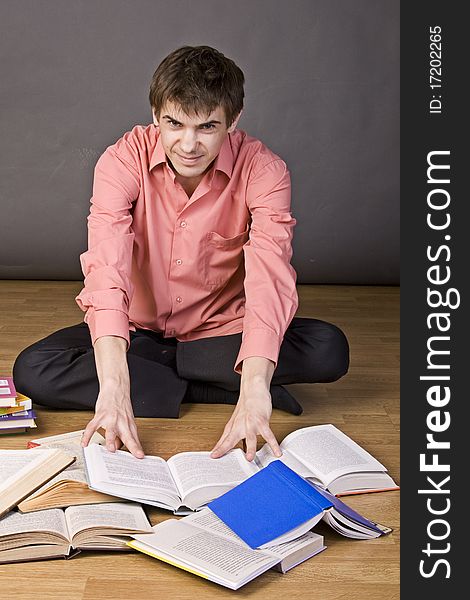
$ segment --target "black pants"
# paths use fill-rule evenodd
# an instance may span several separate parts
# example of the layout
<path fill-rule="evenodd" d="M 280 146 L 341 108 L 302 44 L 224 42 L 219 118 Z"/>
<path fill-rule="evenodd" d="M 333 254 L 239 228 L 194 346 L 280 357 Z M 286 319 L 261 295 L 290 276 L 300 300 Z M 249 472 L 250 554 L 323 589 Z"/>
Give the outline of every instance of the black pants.
<path fill-rule="evenodd" d="M 131 385 L 131 397 L 135 416 L 178 418 L 181 402 L 237 403 L 241 378 L 233 369 L 241 342 L 241 333 L 184 342 L 147 330 L 130 331 L 131 341 L 127 356 Z M 90 410 L 94 408 L 99 389 L 92 344 L 88 327 L 84 322 L 60 330 L 26 348 L 16 359 L 13 370 L 13 378 L 18 391 L 32 398 L 35 403 L 58 409 Z M 345 334 L 334 325 L 315 319 L 294 317 L 284 337 L 270 390 L 274 407 L 299 415 L 303 409 L 292 396 L 283 388 L 282 384 L 329 382 L 337 380 L 347 372 L 349 363 L 349 349 Z"/>

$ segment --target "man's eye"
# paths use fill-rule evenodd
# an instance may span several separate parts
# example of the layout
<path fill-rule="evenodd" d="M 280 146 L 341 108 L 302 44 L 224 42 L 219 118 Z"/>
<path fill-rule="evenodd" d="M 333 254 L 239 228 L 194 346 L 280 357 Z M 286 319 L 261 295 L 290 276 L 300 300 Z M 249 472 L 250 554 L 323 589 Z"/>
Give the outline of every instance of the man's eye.
<path fill-rule="evenodd" d="M 206 130 L 210 130 L 215 128 L 215 125 L 211 123 L 209 123 L 201 125 L 201 128 Z"/>
<path fill-rule="evenodd" d="M 173 127 L 177 127 L 181 124 L 179 122 L 171 120 L 169 120 L 169 124 Z"/>

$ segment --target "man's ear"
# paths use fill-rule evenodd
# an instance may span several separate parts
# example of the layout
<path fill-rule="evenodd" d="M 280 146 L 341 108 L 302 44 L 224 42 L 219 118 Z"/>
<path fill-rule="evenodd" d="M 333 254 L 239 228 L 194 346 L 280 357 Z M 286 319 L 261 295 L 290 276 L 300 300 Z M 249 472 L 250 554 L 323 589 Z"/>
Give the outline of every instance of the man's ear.
<path fill-rule="evenodd" d="M 229 127 L 228 129 L 228 133 L 232 133 L 235 129 L 237 125 L 243 111 L 243 108 L 236 117 L 235 119 Z"/>
<path fill-rule="evenodd" d="M 158 119 L 155 113 L 155 111 L 152 107 L 152 113 L 153 121 L 154 125 L 158 127 L 159 125 Z"/>

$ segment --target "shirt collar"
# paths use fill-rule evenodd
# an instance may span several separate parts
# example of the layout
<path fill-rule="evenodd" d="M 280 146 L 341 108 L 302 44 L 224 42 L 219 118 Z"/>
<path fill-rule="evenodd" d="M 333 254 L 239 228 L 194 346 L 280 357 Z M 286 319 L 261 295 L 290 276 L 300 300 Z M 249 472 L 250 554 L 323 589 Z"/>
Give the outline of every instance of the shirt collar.
<path fill-rule="evenodd" d="M 149 171 L 151 171 L 154 167 L 158 165 L 166 162 L 166 156 L 161 140 L 160 135 L 158 135 L 157 141 L 154 149 L 151 156 L 149 164 Z"/>
<path fill-rule="evenodd" d="M 223 172 L 230 178 L 232 174 L 233 168 L 233 154 L 231 144 L 230 134 L 228 134 L 225 139 L 222 145 L 214 164 L 214 171 L 218 170 Z"/>
<path fill-rule="evenodd" d="M 214 163 L 214 171 L 218 170 L 224 172 L 230 179 L 233 169 L 233 155 L 230 134 L 225 138 L 218 155 Z M 166 163 L 167 159 L 161 140 L 160 135 L 158 135 L 157 141 L 149 162 L 149 171 L 159 164 Z"/>

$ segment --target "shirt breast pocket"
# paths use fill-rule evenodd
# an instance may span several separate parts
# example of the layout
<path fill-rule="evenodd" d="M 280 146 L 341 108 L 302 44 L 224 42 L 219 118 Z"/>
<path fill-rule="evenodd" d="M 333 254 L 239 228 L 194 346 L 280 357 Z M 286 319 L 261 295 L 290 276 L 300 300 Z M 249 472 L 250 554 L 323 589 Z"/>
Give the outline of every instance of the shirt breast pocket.
<path fill-rule="evenodd" d="M 221 286 L 233 277 L 239 269 L 243 269 L 244 265 L 243 247 L 249 238 L 249 225 L 246 230 L 232 237 L 227 238 L 214 231 L 208 233 L 205 240 L 204 265 L 204 271 L 205 283 L 210 286 Z"/>

